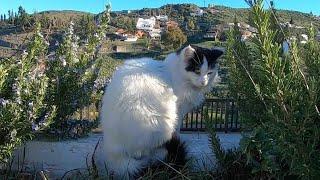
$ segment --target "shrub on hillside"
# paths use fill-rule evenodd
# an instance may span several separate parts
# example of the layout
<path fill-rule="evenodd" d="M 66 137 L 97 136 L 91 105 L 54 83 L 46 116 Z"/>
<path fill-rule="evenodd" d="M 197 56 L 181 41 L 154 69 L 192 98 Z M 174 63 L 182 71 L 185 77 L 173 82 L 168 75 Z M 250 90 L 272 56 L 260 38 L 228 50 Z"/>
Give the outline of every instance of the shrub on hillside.
<path fill-rule="evenodd" d="M 161 38 L 163 42 L 167 49 L 177 49 L 183 45 L 187 40 L 187 38 L 185 34 L 183 32 L 179 27 L 169 27 L 167 31 L 163 34 Z"/>

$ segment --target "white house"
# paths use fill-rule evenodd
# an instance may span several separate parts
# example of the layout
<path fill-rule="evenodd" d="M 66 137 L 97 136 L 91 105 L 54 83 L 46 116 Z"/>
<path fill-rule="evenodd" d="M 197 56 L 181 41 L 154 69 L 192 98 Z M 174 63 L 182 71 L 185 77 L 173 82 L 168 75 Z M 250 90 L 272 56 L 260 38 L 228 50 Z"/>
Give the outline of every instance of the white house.
<path fill-rule="evenodd" d="M 156 16 L 156 19 L 163 22 L 167 22 L 169 18 L 168 17 L 167 15 L 158 15 L 160 16 Z"/>
<path fill-rule="evenodd" d="M 136 25 L 136 28 L 140 30 L 151 31 L 153 30 L 156 23 L 156 18 L 154 17 L 152 17 L 148 19 L 139 18 Z"/>
<path fill-rule="evenodd" d="M 153 39 L 159 39 L 161 36 L 161 29 L 154 29 L 151 31 L 149 31 L 149 36 Z"/>
<path fill-rule="evenodd" d="M 309 39 L 308 40 L 308 35 L 304 34 L 301 34 L 302 40 L 299 42 L 302 44 L 306 44 L 307 43 Z"/>
<path fill-rule="evenodd" d="M 203 16 L 204 12 L 202 9 L 199 8 L 195 10 L 195 11 L 189 14 L 192 16 Z"/>
<path fill-rule="evenodd" d="M 301 35 L 303 39 L 304 40 L 308 41 L 308 35 L 304 34 L 301 34 Z"/>
<path fill-rule="evenodd" d="M 127 36 L 125 40 L 123 41 L 130 42 L 134 42 L 138 40 L 138 37 L 134 36 L 130 35 L 132 36 Z"/>
<path fill-rule="evenodd" d="M 236 24 L 232 23 L 228 23 L 228 26 L 234 26 Z M 238 21 L 237 26 L 240 27 L 241 27 L 241 25 Z"/>

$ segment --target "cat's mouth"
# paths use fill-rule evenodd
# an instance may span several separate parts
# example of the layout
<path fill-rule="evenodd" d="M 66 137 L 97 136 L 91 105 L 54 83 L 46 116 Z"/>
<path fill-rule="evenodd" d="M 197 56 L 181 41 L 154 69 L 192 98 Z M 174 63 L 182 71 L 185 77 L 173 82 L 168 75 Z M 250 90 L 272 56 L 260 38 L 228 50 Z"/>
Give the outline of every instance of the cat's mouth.
<path fill-rule="evenodd" d="M 196 90 L 201 90 L 205 89 L 208 85 L 209 84 L 201 85 L 202 84 L 198 85 L 191 83 L 191 87 Z"/>

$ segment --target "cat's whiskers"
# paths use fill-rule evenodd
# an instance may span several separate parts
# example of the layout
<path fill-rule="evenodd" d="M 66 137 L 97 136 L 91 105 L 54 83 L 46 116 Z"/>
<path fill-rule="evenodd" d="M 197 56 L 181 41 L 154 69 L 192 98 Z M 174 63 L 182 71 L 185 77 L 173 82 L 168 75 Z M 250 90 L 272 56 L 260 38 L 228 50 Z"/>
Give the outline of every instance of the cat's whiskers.
<path fill-rule="evenodd" d="M 200 61 L 200 58 L 196 50 L 195 53 L 197 56 L 197 57 L 199 60 Z M 199 66 L 201 63 L 201 62 L 198 62 Z"/>
<path fill-rule="evenodd" d="M 199 65 L 202 64 L 198 61 L 197 61 L 193 56 L 192 59 L 193 60 Z"/>

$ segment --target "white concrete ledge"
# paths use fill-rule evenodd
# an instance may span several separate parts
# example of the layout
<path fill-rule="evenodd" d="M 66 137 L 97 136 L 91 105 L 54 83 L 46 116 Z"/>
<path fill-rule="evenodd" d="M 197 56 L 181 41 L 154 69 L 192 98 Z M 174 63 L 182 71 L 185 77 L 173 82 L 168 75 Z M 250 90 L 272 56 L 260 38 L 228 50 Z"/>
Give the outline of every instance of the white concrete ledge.
<path fill-rule="evenodd" d="M 30 171 L 41 170 L 45 170 L 51 179 L 61 178 L 66 172 L 75 169 L 87 169 L 87 163 L 91 164 L 91 158 L 97 143 L 102 138 L 102 134 L 91 134 L 89 137 L 77 140 L 62 141 L 56 142 L 34 141 L 27 142 L 24 146 L 18 149 L 15 153 L 15 160 L 13 166 L 14 169 L 23 168 Z M 187 145 L 190 157 L 194 160 L 194 166 L 196 170 L 201 170 L 211 168 L 215 165 L 215 158 L 211 150 L 208 135 L 203 133 L 181 133 L 181 139 L 185 141 Z M 241 136 L 239 133 L 217 133 L 224 149 L 228 149 L 238 147 Z M 101 146 L 98 146 L 95 157 L 97 165 L 103 166 L 103 155 Z M 22 159 L 24 148 L 25 152 L 24 162 L 22 165 Z"/>

